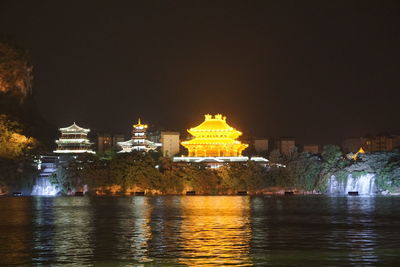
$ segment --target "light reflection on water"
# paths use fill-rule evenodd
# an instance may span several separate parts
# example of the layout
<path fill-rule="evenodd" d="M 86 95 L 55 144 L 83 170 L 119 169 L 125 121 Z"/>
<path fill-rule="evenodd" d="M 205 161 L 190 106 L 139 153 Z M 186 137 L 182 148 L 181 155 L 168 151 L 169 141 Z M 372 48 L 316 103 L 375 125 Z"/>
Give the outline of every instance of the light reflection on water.
<path fill-rule="evenodd" d="M 182 248 L 181 263 L 196 266 L 196 265 L 211 264 L 218 266 L 224 264 L 245 264 L 251 262 L 249 257 L 251 233 L 250 226 L 250 197 L 226 196 L 202 197 L 200 196 L 195 199 L 190 197 L 185 197 L 182 201 L 182 224 L 181 229 L 182 241 Z"/>
<path fill-rule="evenodd" d="M 88 265 L 121 266 L 162 265 L 191 266 L 232 264 L 244 266 L 249 265 L 322 265 L 339 266 L 344 265 L 367 266 L 400 265 L 400 197 L 331 197 L 205 196 L 139 197 L 104 197 L 14 198 L 0 197 L 0 265 L 68 265 L 77 266 Z"/>

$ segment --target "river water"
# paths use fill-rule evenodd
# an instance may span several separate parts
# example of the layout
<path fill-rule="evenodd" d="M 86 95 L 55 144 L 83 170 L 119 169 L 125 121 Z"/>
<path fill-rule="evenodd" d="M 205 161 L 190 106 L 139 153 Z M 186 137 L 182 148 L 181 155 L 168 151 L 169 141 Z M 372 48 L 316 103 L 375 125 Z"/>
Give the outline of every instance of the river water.
<path fill-rule="evenodd" d="M 363 266 L 400 266 L 400 197 L 336 197 L 314 196 L 283 196 L 279 197 L 261 196 L 178 196 L 148 197 L 0 197 L 0 265 L 32 265 L 75 266 L 93 265 L 100 266 L 193 266 L 211 265 L 218 266 L 225 264 L 245 266 L 255 265 L 260 266 L 342 266 L 346 265 Z"/>

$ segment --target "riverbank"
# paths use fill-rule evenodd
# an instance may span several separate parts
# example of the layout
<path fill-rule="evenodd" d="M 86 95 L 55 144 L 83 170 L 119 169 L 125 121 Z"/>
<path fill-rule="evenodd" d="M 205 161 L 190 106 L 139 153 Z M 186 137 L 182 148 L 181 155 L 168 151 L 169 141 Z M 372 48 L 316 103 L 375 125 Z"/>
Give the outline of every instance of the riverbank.
<path fill-rule="evenodd" d="M 293 155 L 280 165 L 275 164 L 265 167 L 254 162 L 230 163 L 215 169 L 201 163 L 175 164 L 168 157 L 163 157 L 158 153 L 143 153 L 139 152 L 121 153 L 106 159 L 90 154 L 85 154 L 74 157 L 67 161 L 52 165 L 51 172 L 45 166 L 40 175 L 37 170 L 32 170 L 34 156 L 23 161 L 3 160 L 1 165 L 0 184 L 2 194 L 16 192 L 21 192 L 25 195 L 72 195 L 76 192 L 89 192 L 94 195 L 131 195 L 137 192 L 144 192 L 151 195 L 184 195 L 189 191 L 194 191 L 200 195 L 235 195 L 239 192 L 246 192 L 251 195 L 258 194 L 284 194 L 291 191 L 295 194 L 308 194 L 325 193 L 334 195 L 355 192 L 362 194 L 400 194 L 400 152 L 365 153 L 360 155 L 356 158 L 348 157 L 342 153 L 338 147 L 332 146 L 326 146 L 321 154 L 299 153 Z"/>
<path fill-rule="evenodd" d="M 52 184 L 58 186 L 60 192 L 64 194 L 71 192 L 90 192 L 97 195 L 130 195 L 136 192 L 143 192 L 154 195 L 183 195 L 192 190 L 201 195 L 235 195 L 239 192 L 247 192 L 247 194 L 283 194 L 290 191 L 296 194 L 313 194 L 317 193 L 340 194 L 346 194 L 350 192 L 357 192 L 361 194 L 395 194 L 400 192 L 400 153 L 394 152 L 363 154 L 356 159 L 347 157 L 335 146 L 326 146 L 321 155 L 302 153 L 293 156 L 285 162 L 285 168 L 272 166 L 265 168 L 251 161 L 242 163 L 230 163 L 216 169 L 210 168 L 206 164 L 192 163 L 180 165 L 173 164 L 170 159 L 156 154 L 140 153 L 122 153 L 109 160 L 102 160 L 93 155 L 83 155 L 70 162 L 65 166 L 60 166 L 50 178 Z"/>

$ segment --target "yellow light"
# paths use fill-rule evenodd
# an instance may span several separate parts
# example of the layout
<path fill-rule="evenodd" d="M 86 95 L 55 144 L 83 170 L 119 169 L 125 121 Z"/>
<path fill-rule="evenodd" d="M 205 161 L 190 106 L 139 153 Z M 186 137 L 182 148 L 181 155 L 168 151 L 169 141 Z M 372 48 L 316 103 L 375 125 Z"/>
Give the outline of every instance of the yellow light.
<path fill-rule="evenodd" d="M 360 154 L 364 154 L 365 152 L 363 148 L 361 147 L 357 153 L 353 155 L 355 156 L 351 157 L 355 160 L 357 159 L 359 153 Z"/>
<path fill-rule="evenodd" d="M 135 128 L 144 127 L 142 128 L 146 128 L 149 126 L 145 124 L 143 124 L 142 125 L 141 120 L 139 117 L 138 119 L 138 123 L 132 126 Z"/>
<path fill-rule="evenodd" d="M 226 117 L 219 114 L 213 116 L 206 113 L 204 122 L 197 126 L 188 130 L 189 133 L 195 137 L 191 140 L 180 143 L 189 150 L 189 156 L 200 157 L 219 157 L 223 156 L 228 157 L 237 156 L 241 156 L 243 150 L 249 146 L 246 144 L 242 144 L 240 141 L 236 140 L 242 133 L 228 125 L 226 122 Z M 206 134 L 211 132 L 224 132 L 224 136 Z"/>
<path fill-rule="evenodd" d="M 11 140 L 9 140 L 13 143 L 25 144 L 29 143 L 29 138 L 28 138 L 23 135 L 17 133 L 13 133 L 11 136 Z"/>

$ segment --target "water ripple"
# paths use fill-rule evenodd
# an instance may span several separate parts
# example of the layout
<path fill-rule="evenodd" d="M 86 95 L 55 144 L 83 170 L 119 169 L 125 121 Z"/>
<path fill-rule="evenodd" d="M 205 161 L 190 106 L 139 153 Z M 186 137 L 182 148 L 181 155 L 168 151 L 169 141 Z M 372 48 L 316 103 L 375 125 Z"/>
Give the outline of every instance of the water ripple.
<path fill-rule="evenodd" d="M 201 266 L 205 265 L 220 266 L 225 264 L 241 266 L 298 265 L 332 266 L 353 265 L 357 266 L 400 265 L 400 227 L 400 197 L 353 198 L 339 197 L 292 197 L 200 196 L 140 197 L 102 197 L 14 198 L 0 197 L 0 265 L 27 265 L 90 266 L 94 264 L 104 266 Z"/>

